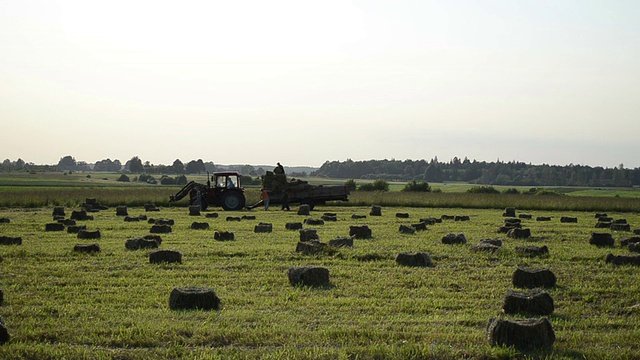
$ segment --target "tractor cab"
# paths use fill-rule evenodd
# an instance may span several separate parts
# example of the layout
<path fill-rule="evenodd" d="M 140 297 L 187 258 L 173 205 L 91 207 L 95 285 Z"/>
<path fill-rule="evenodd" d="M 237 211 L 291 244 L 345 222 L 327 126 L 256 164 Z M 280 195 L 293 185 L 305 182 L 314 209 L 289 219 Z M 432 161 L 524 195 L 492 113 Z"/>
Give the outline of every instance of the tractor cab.
<path fill-rule="evenodd" d="M 218 188 L 232 189 L 233 188 L 240 188 L 241 186 L 240 179 L 241 181 L 241 175 L 237 172 L 218 172 L 211 175 L 211 180 L 213 187 Z"/>

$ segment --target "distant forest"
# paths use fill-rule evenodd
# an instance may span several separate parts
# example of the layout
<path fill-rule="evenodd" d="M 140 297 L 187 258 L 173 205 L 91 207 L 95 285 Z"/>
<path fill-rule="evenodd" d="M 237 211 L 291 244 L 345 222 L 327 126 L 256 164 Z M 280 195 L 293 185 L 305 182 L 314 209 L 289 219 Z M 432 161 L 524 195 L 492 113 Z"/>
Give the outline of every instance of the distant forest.
<path fill-rule="evenodd" d="M 345 161 L 327 161 L 316 171 L 311 174 L 313 176 L 348 179 L 379 179 L 405 181 L 417 180 L 431 182 L 446 182 L 457 181 L 488 185 L 539 186 L 577 186 L 600 187 L 629 187 L 640 184 L 640 168 L 630 169 L 625 169 L 623 164 L 613 168 L 594 167 L 570 164 L 565 166 L 547 165 L 533 165 L 515 161 L 507 162 L 498 161 L 494 162 L 481 162 L 474 160 L 454 158 L 448 162 L 439 162 L 437 157 L 429 161 L 423 160 L 381 160 L 353 161 L 349 159 Z"/>

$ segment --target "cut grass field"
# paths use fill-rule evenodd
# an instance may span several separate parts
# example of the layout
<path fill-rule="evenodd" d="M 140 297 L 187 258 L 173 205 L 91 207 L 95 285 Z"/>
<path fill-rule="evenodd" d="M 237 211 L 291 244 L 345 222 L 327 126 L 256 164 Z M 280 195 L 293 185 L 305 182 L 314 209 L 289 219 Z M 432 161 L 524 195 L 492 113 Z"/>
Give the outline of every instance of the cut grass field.
<path fill-rule="evenodd" d="M 300 233 L 284 229 L 287 222 L 301 222 L 308 217 L 278 210 L 264 211 L 220 212 L 217 219 L 189 215 L 185 207 L 162 208 L 160 212 L 145 213 L 150 217 L 175 219 L 172 233 L 163 235 L 160 248 L 179 250 L 183 255 L 183 264 L 150 265 L 147 250 L 125 250 L 125 240 L 150 233 L 148 222 L 124 222 L 112 208 L 93 214 L 96 220 L 80 222 L 90 229 L 101 229 L 101 240 L 82 240 L 66 232 L 44 232 L 45 224 L 51 222 L 53 208 L 1 209 L 0 216 L 11 219 L 10 224 L 0 224 L 0 235 L 22 237 L 23 245 L 0 246 L 0 274 L 4 300 L 0 313 L 11 335 L 11 341 L 0 346 L 1 359 L 23 359 L 70 358 L 74 359 L 223 358 L 311 359 L 432 358 L 437 359 L 543 357 L 563 359 L 639 358 L 640 354 L 640 300 L 639 267 L 606 265 L 606 254 L 628 254 L 628 249 L 620 247 L 619 240 L 633 236 L 628 232 L 612 232 L 617 244 L 614 248 L 597 248 L 588 244 L 596 221 L 592 212 L 519 210 L 537 216 L 552 216 L 552 222 L 522 221 L 534 236 L 527 240 L 513 240 L 495 231 L 505 222 L 500 209 L 384 207 L 382 216 L 353 221 L 351 214 L 369 215 L 370 206 L 323 206 L 312 212 L 310 217 L 319 218 L 325 211 L 337 213 L 337 221 L 315 226 L 322 242 L 348 234 L 350 225 L 369 224 L 374 238 L 355 241 L 354 247 L 320 255 L 305 255 L 295 252 Z M 485 338 L 488 319 L 501 315 L 503 297 L 512 287 L 511 275 L 520 266 L 550 268 L 558 278 L 557 286 L 547 290 L 554 299 L 555 311 L 549 317 L 557 338 L 552 352 L 523 353 L 511 348 L 491 347 Z M 168 305 L 171 289 L 186 286 L 213 288 L 223 303 L 220 311 L 170 310 Z M 329 268 L 331 285 L 321 288 L 291 287 L 286 275 L 288 268 L 302 265 L 317 265 Z M 398 226 L 442 215 L 469 215 L 470 221 L 445 221 L 413 235 L 400 234 Z M 427 252 L 435 262 L 434 268 L 410 268 L 397 265 L 394 257 L 402 251 Z M 514 250 L 519 245 L 549 246 L 550 256 L 538 258 L 520 257 Z M 470 247 L 487 238 L 501 238 L 505 245 L 495 254 L 471 251 Z M 102 251 L 94 255 L 73 253 L 74 244 L 99 242 Z M 465 233 L 468 245 L 443 245 L 440 238 L 450 233 Z M 612 218 L 624 218 L 635 228 L 640 227 L 640 213 L 608 213 Z M 215 231 L 233 231 L 237 240 L 225 242 L 213 240 Z M 254 233 L 253 228 L 258 222 L 273 223 L 273 233 Z M 227 223 L 225 216 L 255 215 L 256 219 Z M 209 222 L 210 230 L 190 230 L 191 222 Z M 579 223 L 560 223 L 560 216 L 576 217 Z M 145 214 L 143 208 L 128 208 L 130 216 Z M 409 219 L 396 218 L 395 213 L 409 213 Z"/>

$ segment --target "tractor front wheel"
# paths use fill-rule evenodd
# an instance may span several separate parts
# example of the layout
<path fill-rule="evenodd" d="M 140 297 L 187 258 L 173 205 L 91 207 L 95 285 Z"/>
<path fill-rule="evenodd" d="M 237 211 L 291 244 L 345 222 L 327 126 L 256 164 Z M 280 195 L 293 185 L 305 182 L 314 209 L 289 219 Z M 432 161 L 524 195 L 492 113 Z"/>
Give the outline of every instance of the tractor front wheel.
<path fill-rule="evenodd" d="M 244 208 L 246 200 L 243 194 L 239 192 L 234 191 L 232 192 L 227 192 L 223 195 L 222 202 L 222 206 L 224 210 L 231 211 L 240 210 Z"/>

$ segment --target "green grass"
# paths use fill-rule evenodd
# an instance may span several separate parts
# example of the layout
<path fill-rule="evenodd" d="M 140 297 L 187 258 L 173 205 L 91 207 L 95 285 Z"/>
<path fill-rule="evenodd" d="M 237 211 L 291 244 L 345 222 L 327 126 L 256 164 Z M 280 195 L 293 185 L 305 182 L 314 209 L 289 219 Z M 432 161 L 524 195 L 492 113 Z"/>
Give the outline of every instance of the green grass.
<path fill-rule="evenodd" d="M 112 209 L 95 213 L 95 220 L 84 222 L 90 229 L 100 229 L 103 235 L 98 241 L 81 240 L 65 232 L 44 232 L 44 224 L 51 222 L 52 208 L 0 209 L 0 217 L 10 217 L 11 224 L 0 224 L 0 235 L 23 237 L 22 246 L 0 246 L 0 275 L 4 299 L 0 312 L 13 339 L 0 347 L 0 359 L 42 358 L 105 359 L 189 358 L 344 359 L 396 358 L 493 359 L 523 357 L 544 357 L 565 359 L 637 358 L 640 353 L 637 342 L 640 337 L 639 278 L 640 268 L 608 266 L 603 260 L 607 253 L 627 254 L 626 248 L 600 249 L 587 244 L 595 222 L 592 212 L 520 210 L 538 216 L 552 216 L 553 222 L 523 221 L 534 235 L 529 241 L 508 239 L 495 231 L 504 221 L 499 209 L 383 207 L 383 216 L 352 221 L 351 214 L 368 214 L 370 206 L 318 207 L 311 217 L 318 218 L 326 211 L 336 212 L 339 220 L 316 227 L 322 241 L 348 235 L 350 225 L 369 224 L 374 239 L 357 240 L 353 248 L 340 249 L 332 254 L 307 256 L 294 252 L 299 233 L 285 230 L 285 223 L 302 221 L 307 217 L 291 212 L 274 211 L 220 212 L 217 219 L 189 216 L 186 207 L 165 208 L 148 216 L 174 219 L 173 233 L 164 235 L 161 248 L 181 250 L 184 264 L 164 265 L 149 264 L 146 251 L 127 251 L 124 246 L 126 239 L 149 233 L 149 223 L 125 223 Z M 549 317 L 557 337 L 553 353 L 521 353 L 515 350 L 489 346 L 486 341 L 487 320 L 500 315 L 503 296 L 512 287 L 511 274 L 520 265 L 551 268 L 558 278 L 558 286 L 548 290 L 554 300 L 556 311 Z M 221 311 L 172 311 L 167 307 L 171 289 L 181 286 L 212 287 L 223 301 Z M 291 286 L 286 277 L 287 268 L 301 265 L 321 265 L 330 269 L 332 286 L 318 289 Z M 398 226 L 445 214 L 471 216 L 471 222 L 446 221 L 414 235 L 399 234 Z M 407 268 L 396 265 L 395 256 L 402 251 L 425 251 L 435 260 L 435 268 Z M 541 258 L 522 258 L 514 252 L 515 245 L 548 245 L 552 256 Z M 505 245 L 497 254 L 473 253 L 470 246 L 485 238 L 503 238 Z M 73 253 L 75 243 L 98 242 L 103 252 L 93 255 Z M 457 246 L 443 245 L 439 239 L 450 233 L 464 233 L 470 244 Z M 640 213 L 608 213 L 615 218 L 626 218 L 634 228 L 640 227 Z M 234 231 L 237 241 L 221 242 L 212 240 L 214 231 Z M 259 222 L 273 223 L 273 233 L 256 235 L 252 228 Z M 226 215 L 255 214 L 256 220 L 225 222 Z M 207 221 L 212 227 L 208 230 L 190 230 L 192 221 Z M 578 224 L 559 223 L 560 216 L 576 216 Z M 128 208 L 131 216 L 145 213 L 143 208 Z M 397 211 L 411 214 L 409 219 L 396 218 Z M 616 241 L 632 235 L 615 232 Z"/>

